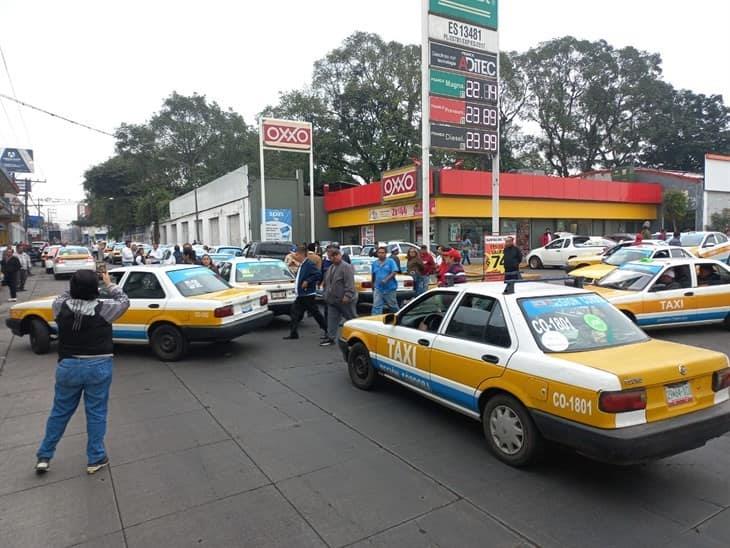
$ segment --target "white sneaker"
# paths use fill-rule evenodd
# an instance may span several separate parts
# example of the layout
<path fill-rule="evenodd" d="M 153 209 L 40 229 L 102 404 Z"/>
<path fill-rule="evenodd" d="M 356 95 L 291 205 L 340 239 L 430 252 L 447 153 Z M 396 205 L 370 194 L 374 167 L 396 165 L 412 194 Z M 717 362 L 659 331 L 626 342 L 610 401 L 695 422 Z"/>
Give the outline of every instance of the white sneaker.
<path fill-rule="evenodd" d="M 17 298 L 10 298 L 9 297 L 8 302 L 17 302 Z"/>

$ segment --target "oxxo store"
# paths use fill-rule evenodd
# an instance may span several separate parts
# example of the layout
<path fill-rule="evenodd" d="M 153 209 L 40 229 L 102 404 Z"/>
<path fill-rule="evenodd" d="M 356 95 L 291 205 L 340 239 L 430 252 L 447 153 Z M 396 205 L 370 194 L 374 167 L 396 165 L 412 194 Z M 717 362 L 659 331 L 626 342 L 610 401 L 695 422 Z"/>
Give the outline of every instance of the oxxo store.
<path fill-rule="evenodd" d="M 546 229 L 598 236 L 622 232 L 636 233 L 644 221 L 656 219 L 662 200 L 661 185 L 654 183 L 639 183 L 553 177 L 541 175 L 504 173 L 500 177 L 500 212 L 501 234 L 517 234 L 519 246 L 525 249 L 539 247 L 540 236 Z M 370 244 L 394 240 L 420 242 L 422 231 L 422 208 L 416 167 L 411 167 L 384 174 L 382 181 L 337 191 L 325 190 L 324 206 L 328 214 L 328 224 L 343 244 Z M 491 172 L 448 170 L 432 171 L 430 209 L 432 242 L 458 246 L 467 235 L 478 249 L 484 236 L 491 234 Z"/>

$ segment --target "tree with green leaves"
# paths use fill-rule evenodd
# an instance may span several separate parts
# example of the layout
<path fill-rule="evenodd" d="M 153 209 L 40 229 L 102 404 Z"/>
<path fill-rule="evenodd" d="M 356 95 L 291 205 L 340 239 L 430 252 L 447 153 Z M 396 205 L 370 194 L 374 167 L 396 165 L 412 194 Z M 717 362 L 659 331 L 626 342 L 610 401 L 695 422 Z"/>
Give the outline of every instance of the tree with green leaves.
<path fill-rule="evenodd" d="M 675 232 L 679 229 L 684 227 L 678 227 L 678 223 L 683 221 L 686 217 L 688 213 L 689 205 L 688 197 L 686 193 L 678 190 L 668 190 L 664 192 L 662 205 L 665 217 L 669 219 L 672 223 L 673 229 Z"/>

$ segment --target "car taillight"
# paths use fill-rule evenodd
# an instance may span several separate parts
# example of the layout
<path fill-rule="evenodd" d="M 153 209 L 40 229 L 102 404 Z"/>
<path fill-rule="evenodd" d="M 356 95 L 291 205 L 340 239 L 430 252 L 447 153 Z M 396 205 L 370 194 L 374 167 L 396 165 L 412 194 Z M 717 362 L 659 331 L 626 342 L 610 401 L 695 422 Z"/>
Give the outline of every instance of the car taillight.
<path fill-rule="evenodd" d="M 55 260 L 56 264 L 60 264 L 64 263 L 64 260 L 60 258 L 56 258 Z"/>
<path fill-rule="evenodd" d="M 364 289 L 372 289 L 372 282 L 366 281 L 367 282 L 362 282 L 361 287 Z"/>
<path fill-rule="evenodd" d="M 726 389 L 730 387 L 730 368 L 725 368 L 725 369 L 717 371 L 713 373 L 713 378 L 712 383 L 713 391 L 717 392 L 721 390 Z"/>
<path fill-rule="evenodd" d="M 227 306 L 216 308 L 214 311 L 214 317 L 221 318 L 231 316 L 234 314 L 234 309 L 233 305 L 227 305 Z"/>
<path fill-rule="evenodd" d="M 261 306 L 266 306 L 268 303 L 268 296 L 266 295 L 260 297 L 259 302 Z"/>
<path fill-rule="evenodd" d="M 641 410 L 646 408 L 646 391 L 643 387 L 639 389 L 635 389 L 620 391 L 601 392 L 599 399 L 599 409 L 607 413 L 617 413 Z"/>
<path fill-rule="evenodd" d="M 413 280 L 405 280 L 404 283 L 404 287 L 413 287 Z"/>

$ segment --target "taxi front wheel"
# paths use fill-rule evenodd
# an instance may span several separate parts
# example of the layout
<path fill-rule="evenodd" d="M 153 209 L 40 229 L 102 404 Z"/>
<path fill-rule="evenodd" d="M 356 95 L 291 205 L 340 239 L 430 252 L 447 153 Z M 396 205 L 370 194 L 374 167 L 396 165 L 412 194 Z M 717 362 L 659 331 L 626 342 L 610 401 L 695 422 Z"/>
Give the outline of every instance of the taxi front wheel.
<path fill-rule="evenodd" d="M 358 388 L 364 390 L 370 390 L 374 388 L 378 379 L 378 375 L 375 369 L 372 365 L 368 351 L 364 344 L 357 342 L 350 348 L 348 356 L 348 370 L 352 383 Z"/>
<path fill-rule="evenodd" d="M 30 340 L 31 348 L 34 353 L 39 355 L 48 353 L 50 348 L 50 331 L 48 325 L 40 319 L 34 318 L 31 319 L 28 332 Z"/>
<path fill-rule="evenodd" d="M 179 361 L 187 352 L 188 344 L 179 329 L 171 325 L 161 325 L 153 330 L 151 337 L 151 344 L 153 351 L 161 361 Z"/>
<path fill-rule="evenodd" d="M 522 404 L 512 396 L 505 394 L 497 394 L 489 399 L 482 412 L 482 423 L 486 439 L 492 453 L 499 459 L 507 464 L 518 467 L 528 465 L 535 461 L 541 454 L 543 449 L 543 441 L 540 434 L 528 412 Z"/>

